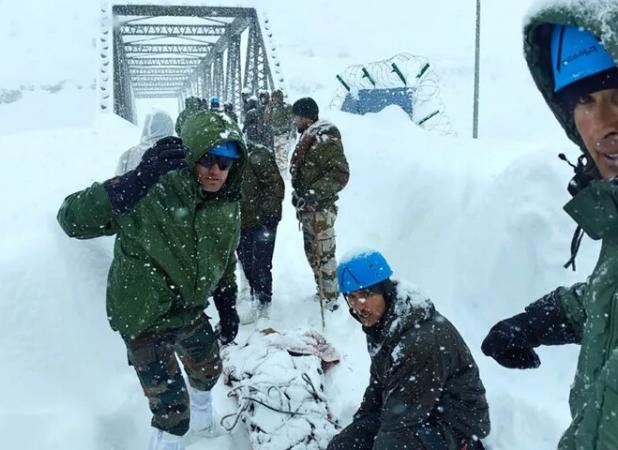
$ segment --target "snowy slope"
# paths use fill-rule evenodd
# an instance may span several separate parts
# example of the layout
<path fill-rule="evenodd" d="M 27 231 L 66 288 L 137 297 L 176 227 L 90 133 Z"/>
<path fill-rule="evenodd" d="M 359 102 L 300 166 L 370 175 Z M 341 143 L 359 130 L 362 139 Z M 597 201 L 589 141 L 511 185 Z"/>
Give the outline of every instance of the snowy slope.
<path fill-rule="evenodd" d="M 585 239 L 575 275 L 563 269 L 573 226 L 560 207 L 568 198 L 565 187 L 571 171 L 554 156 L 562 150 L 574 158 L 578 152 L 565 139 L 528 78 L 520 49 L 519 26 L 526 5 L 485 4 L 481 140 L 469 140 L 473 50 L 473 9 L 454 0 L 443 0 L 439 8 L 423 2 L 385 1 L 380 9 L 343 2 L 317 1 L 303 10 L 298 3 L 264 0 L 217 3 L 256 5 L 269 17 L 292 97 L 313 95 L 325 106 L 336 89 L 334 74 L 351 64 L 385 58 L 404 50 L 434 59 L 443 79 L 443 97 L 459 138 L 440 138 L 414 128 L 395 107 L 364 118 L 326 110 L 322 115 L 340 126 L 352 172 L 350 184 L 341 196 L 338 232 L 338 255 L 361 245 L 379 248 L 390 259 L 398 277 L 414 282 L 430 294 L 439 309 L 459 328 L 475 355 L 489 396 L 493 431 L 488 441 L 494 449 L 524 448 L 553 449 L 568 420 L 567 396 L 578 350 L 574 347 L 541 349 L 542 367 L 534 371 L 507 371 L 480 354 L 480 343 L 489 326 L 559 285 L 583 279 L 593 265 L 598 247 Z M 95 115 L 95 94 L 88 86 L 96 76 L 94 43 L 98 13 L 96 5 L 70 0 L 61 0 L 54 9 L 39 8 L 40 2 L 28 0 L 8 5 L 11 13 L 2 17 L 0 46 L 9 69 L 0 73 L 0 88 L 21 90 L 20 85 L 33 85 L 33 90 L 24 89 L 22 100 L 0 104 L 0 146 L 3 150 L 3 175 L 0 186 L 5 198 L 0 233 L 0 358 L 5 366 L 0 373 L 0 433 L 7 448 L 89 450 L 145 448 L 149 431 L 147 403 L 131 368 L 127 366 L 122 342 L 107 326 L 104 305 L 105 280 L 113 241 L 109 238 L 87 241 L 66 239 L 54 220 L 64 195 L 112 175 L 119 155 L 138 140 L 139 129 L 115 117 Z M 301 236 L 287 197 L 274 257 L 274 323 L 278 328 L 319 327 L 318 306 L 302 300 L 312 292 L 312 277 L 303 253 Z M 328 318 L 326 335 L 343 356 L 342 363 L 326 376 L 326 387 L 334 414 L 345 424 L 357 407 L 367 381 L 369 361 L 358 324 L 341 309 Z M 192 450 L 211 448 L 245 449 L 246 437 L 240 429 L 232 436 L 191 446 Z M 216 386 L 216 403 L 221 411 L 233 411 L 223 386 Z M 68 80 L 59 92 L 50 93 L 42 87 Z M 39 26 L 31 35 L 29 19 Z M 242 329 L 241 340 L 252 330 Z"/>

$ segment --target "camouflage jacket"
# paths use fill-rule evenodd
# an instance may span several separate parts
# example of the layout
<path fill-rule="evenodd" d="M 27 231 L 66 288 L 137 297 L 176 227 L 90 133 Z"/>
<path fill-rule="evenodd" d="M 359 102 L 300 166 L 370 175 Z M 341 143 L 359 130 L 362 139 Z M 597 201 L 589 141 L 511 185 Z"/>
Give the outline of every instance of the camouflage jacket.
<path fill-rule="evenodd" d="M 90 187 L 67 197 L 59 210 L 58 221 L 67 235 L 80 239 L 86 239 L 115 234 L 114 257 L 108 274 L 107 311 L 111 327 L 129 341 L 145 333 L 174 329 L 188 325 L 200 315 L 216 288 L 236 289 L 235 276 L 235 255 L 240 233 L 240 196 L 241 176 L 246 159 L 246 152 L 241 134 L 236 125 L 226 116 L 202 111 L 188 120 L 182 131 L 183 142 L 191 149 L 186 161 L 191 168 L 211 147 L 227 141 L 236 141 L 241 149 L 241 159 L 233 164 L 223 188 L 215 195 L 206 195 L 190 171 L 178 170 L 165 173 L 130 212 L 120 215 L 113 214 L 109 198 L 102 184 L 96 182 Z"/>
<path fill-rule="evenodd" d="M 316 122 L 303 132 L 291 158 L 290 170 L 292 186 L 299 196 L 303 196 L 311 192 L 316 196 L 318 209 L 335 209 L 335 203 L 338 198 L 338 194 L 346 185 L 349 179 L 349 167 L 345 155 L 340 132 L 332 123 L 320 120 Z"/>
<path fill-rule="evenodd" d="M 275 135 L 278 135 L 290 133 L 293 129 L 292 107 L 287 103 L 271 103 L 266 109 L 264 116 L 264 121 L 271 126 Z"/>
<path fill-rule="evenodd" d="M 243 174 L 242 187 L 241 214 L 242 229 L 256 228 L 265 224 L 277 224 L 281 219 L 284 194 L 284 183 L 277 166 L 273 153 L 267 148 L 261 145 L 248 142 L 248 163 Z"/>

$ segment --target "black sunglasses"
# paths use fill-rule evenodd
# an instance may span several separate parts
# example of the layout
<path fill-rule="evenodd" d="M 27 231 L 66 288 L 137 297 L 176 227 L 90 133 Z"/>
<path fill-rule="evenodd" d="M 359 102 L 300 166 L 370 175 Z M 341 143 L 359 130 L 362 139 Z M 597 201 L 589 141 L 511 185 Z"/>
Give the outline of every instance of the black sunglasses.
<path fill-rule="evenodd" d="M 229 170 L 232 165 L 233 165 L 234 159 L 224 156 L 217 155 L 213 155 L 209 153 L 207 153 L 197 162 L 207 168 L 211 168 L 216 163 L 220 169 L 220 170 L 224 171 Z"/>

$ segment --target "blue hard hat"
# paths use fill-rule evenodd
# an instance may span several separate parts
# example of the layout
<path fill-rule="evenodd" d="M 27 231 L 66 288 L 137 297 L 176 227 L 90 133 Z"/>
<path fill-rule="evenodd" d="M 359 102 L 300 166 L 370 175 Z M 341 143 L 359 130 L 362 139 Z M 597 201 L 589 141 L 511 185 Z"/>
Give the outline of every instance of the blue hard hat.
<path fill-rule="evenodd" d="M 555 86 L 554 91 L 556 92 L 571 84 L 606 70 L 616 67 L 616 63 L 600 41 L 594 34 L 575 26 L 565 25 L 555 25 L 551 37 L 551 60 Z"/>
<path fill-rule="evenodd" d="M 213 106 L 219 106 L 220 104 L 220 100 L 218 96 L 212 96 L 210 99 L 210 105 Z"/>
<path fill-rule="evenodd" d="M 346 294 L 367 288 L 388 279 L 393 272 L 385 258 L 380 252 L 373 250 L 370 250 L 357 253 L 341 262 L 337 268 L 337 276 L 339 289 L 341 293 Z"/>
<path fill-rule="evenodd" d="M 234 159 L 238 159 L 240 156 L 237 143 L 233 141 L 229 141 L 216 146 L 207 152 L 213 155 L 222 156 Z"/>

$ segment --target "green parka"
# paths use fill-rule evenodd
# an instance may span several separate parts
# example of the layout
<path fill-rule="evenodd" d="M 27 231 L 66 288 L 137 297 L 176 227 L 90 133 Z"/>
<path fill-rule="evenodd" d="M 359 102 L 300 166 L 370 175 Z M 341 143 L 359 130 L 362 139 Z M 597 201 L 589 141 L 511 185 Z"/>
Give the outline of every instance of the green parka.
<path fill-rule="evenodd" d="M 336 209 L 335 203 L 338 199 L 338 194 L 346 185 L 349 179 L 349 166 L 345 156 L 340 132 L 332 123 L 320 120 L 311 125 L 301 136 L 292 156 L 290 165 L 291 183 L 298 196 L 303 196 L 311 192 L 316 196 L 318 209 Z"/>
<path fill-rule="evenodd" d="M 188 97 L 185 101 L 185 108 L 179 115 L 176 121 L 175 128 L 176 134 L 181 137 L 182 128 L 187 119 L 195 114 L 200 111 L 200 99 L 196 97 Z"/>
<path fill-rule="evenodd" d="M 246 152 L 240 131 L 234 123 L 225 116 L 202 111 L 188 120 L 182 132 L 183 142 L 190 150 L 186 160 L 190 168 L 211 148 L 226 141 L 237 141 L 241 150 L 241 157 L 232 167 L 224 185 L 216 195 L 207 197 L 190 171 L 186 170 L 169 172 L 160 178 L 129 213 L 113 216 L 109 198 L 102 184 L 97 183 L 66 198 L 58 214 L 58 221 L 67 235 L 80 239 L 87 239 L 107 235 L 116 235 L 113 260 L 108 274 L 107 309 L 110 326 L 128 340 L 145 333 L 182 327 L 194 321 L 208 304 L 208 298 L 217 287 L 235 289 L 235 254 L 240 232 L 240 194 L 241 176 L 246 159 Z"/>
<path fill-rule="evenodd" d="M 477 366 L 467 346 L 454 326 L 436 311 L 431 301 L 417 290 L 398 282 L 393 293 L 387 294 L 387 310 L 379 325 L 364 330 L 367 335 L 367 344 L 371 359 L 370 380 L 360 408 L 355 415 L 355 421 L 372 414 L 379 414 L 381 427 L 374 443 L 374 450 L 386 450 L 397 447 L 392 439 L 401 439 L 402 433 L 418 431 L 421 423 L 427 422 L 442 429 L 445 439 L 449 442 L 447 450 L 459 450 L 462 440 L 487 437 L 490 429 L 488 406 Z"/>
<path fill-rule="evenodd" d="M 560 441 L 559 448 L 563 450 L 618 450 L 618 186 L 614 180 L 596 180 L 565 205 L 565 210 L 593 240 L 602 239 L 602 247 L 596 267 L 586 282 L 577 284 L 569 288 L 558 288 L 553 294 L 558 298 L 562 313 L 577 335 L 581 347 L 575 379 L 571 389 L 569 400 L 572 422 Z M 538 10 L 529 19 L 524 28 L 524 50 L 531 73 L 540 91 L 569 136 L 586 154 L 587 152 L 574 125 L 572 111 L 566 111 L 555 98 L 549 51 L 550 24 L 568 24 L 582 27 L 601 38 L 606 49 L 618 60 L 618 2 L 603 0 L 570 1 L 562 0 Z M 599 178 L 596 169 L 592 163 L 587 169 L 590 174 Z"/>
<path fill-rule="evenodd" d="M 261 145 L 248 142 L 248 163 L 243 175 L 242 186 L 241 215 L 242 229 L 258 228 L 266 223 L 275 224 L 281 220 L 282 212 L 282 204 L 284 196 L 284 183 L 279 171 L 273 154 L 268 148 Z"/>

